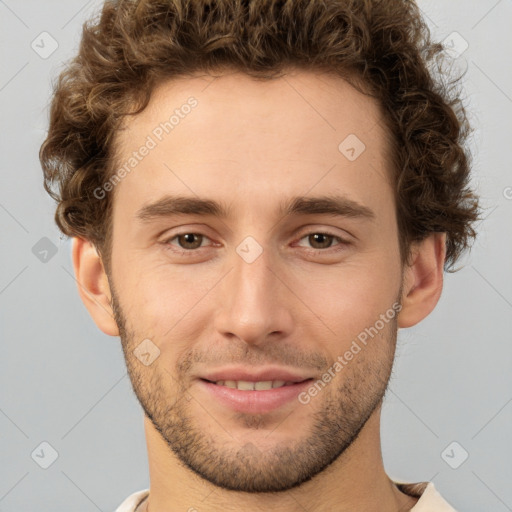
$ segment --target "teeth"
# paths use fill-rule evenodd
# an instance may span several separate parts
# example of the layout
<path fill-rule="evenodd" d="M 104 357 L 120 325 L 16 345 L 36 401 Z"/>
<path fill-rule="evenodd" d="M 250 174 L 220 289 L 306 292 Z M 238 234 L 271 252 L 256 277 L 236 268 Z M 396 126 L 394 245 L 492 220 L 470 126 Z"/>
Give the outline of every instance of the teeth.
<path fill-rule="evenodd" d="M 228 381 L 230 380 L 222 381 L 223 380 L 215 382 L 215 384 L 235 389 L 244 390 L 268 390 L 285 386 L 294 384 L 294 382 L 276 381 L 260 381 L 256 382 L 246 381 Z"/>
<path fill-rule="evenodd" d="M 238 381 L 237 384 L 237 388 L 240 390 L 254 390 L 255 388 L 255 384 L 254 382 L 246 381 Z"/>
<path fill-rule="evenodd" d="M 267 390 L 272 389 L 273 385 L 273 382 L 271 381 L 260 381 L 262 382 L 258 382 L 254 383 L 254 389 L 257 390 Z"/>

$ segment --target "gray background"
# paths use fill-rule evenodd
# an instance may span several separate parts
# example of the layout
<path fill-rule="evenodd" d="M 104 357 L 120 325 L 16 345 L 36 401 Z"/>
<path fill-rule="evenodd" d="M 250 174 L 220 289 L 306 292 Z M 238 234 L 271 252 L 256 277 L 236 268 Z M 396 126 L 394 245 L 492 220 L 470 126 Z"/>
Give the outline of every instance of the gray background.
<path fill-rule="evenodd" d="M 118 338 L 107 337 L 96 328 L 79 298 L 70 260 L 70 241 L 62 238 L 53 223 L 54 206 L 44 191 L 37 153 L 45 135 L 51 81 L 77 47 L 82 22 L 100 5 L 101 1 L 0 0 L 0 93 L 2 136 L 0 142 L 0 224 L 1 228 L 0 313 L 1 356 L 0 365 L 0 512 L 49 511 L 113 511 L 128 494 L 149 486 L 147 459 L 141 410 L 130 387 Z M 453 39 L 456 50 L 463 47 L 451 34 L 456 31 L 470 46 L 456 61 L 467 73 L 465 85 L 472 122 L 477 128 L 471 140 L 475 171 L 474 181 L 486 210 L 486 218 L 479 226 L 480 236 L 472 252 L 463 258 L 464 268 L 454 275 L 446 275 L 444 292 L 436 310 L 419 326 L 400 332 L 398 356 L 383 415 L 383 447 L 385 466 L 391 477 L 404 481 L 433 481 L 442 494 L 460 511 L 512 511 L 512 385 L 512 174 L 510 165 L 512 102 L 512 0 L 458 1 L 419 2 L 437 39 Z M 41 32 L 48 32 L 59 46 L 50 56 L 52 40 Z M 59 455 L 47 470 L 40 467 L 52 462 L 52 449 Z"/>

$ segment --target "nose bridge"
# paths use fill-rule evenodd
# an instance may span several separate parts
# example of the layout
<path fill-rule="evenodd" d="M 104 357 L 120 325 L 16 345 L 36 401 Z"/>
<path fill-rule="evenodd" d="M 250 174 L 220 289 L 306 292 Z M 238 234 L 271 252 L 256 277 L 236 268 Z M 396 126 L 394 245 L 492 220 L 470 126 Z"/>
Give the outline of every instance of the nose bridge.
<path fill-rule="evenodd" d="M 270 249 L 265 249 L 254 237 L 246 237 L 236 248 L 232 261 L 232 270 L 227 276 L 221 288 L 220 311 L 217 316 L 217 330 L 225 335 L 233 334 L 248 343 L 257 343 L 272 333 L 279 332 L 283 334 L 289 331 L 292 325 L 288 302 L 283 300 L 283 285 L 277 277 L 273 258 Z"/>

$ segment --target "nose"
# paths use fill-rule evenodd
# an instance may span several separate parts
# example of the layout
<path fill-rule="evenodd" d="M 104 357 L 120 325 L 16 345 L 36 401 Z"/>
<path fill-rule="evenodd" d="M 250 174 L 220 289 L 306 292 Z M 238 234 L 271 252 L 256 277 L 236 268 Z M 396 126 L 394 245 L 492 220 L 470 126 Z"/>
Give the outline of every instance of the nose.
<path fill-rule="evenodd" d="M 283 267 L 273 264 L 268 250 L 264 250 L 254 261 L 247 260 L 235 252 L 232 259 L 232 269 L 220 284 L 217 313 L 215 319 L 216 332 L 225 337 L 237 337 L 248 344 L 262 344 L 271 335 L 283 338 L 289 335 L 293 329 L 292 294 L 286 284 Z"/>

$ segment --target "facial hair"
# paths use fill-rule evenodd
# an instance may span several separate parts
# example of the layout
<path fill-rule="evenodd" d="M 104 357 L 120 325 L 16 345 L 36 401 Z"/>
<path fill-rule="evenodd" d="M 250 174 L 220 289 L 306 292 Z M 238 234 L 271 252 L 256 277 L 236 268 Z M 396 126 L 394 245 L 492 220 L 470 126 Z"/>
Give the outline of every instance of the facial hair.
<path fill-rule="evenodd" d="M 167 445 L 183 465 L 202 478 L 223 489 L 252 493 L 285 492 L 313 478 L 342 456 L 353 443 L 374 411 L 381 405 L 391 374 L 397 335 L 397 317 L 393 318 L 381 332 L 367 344 L 311 402 L 315 404 L 311 409 L 307 426 L 299 429 L 304 433 L 286 442 L 280 442 L 264 450 L 251 442 L 229 444 L 201 428 L 204 423 L 200 416 L 191 412 L 195 399 L 187 386 L 190 372 L 195 363 L 210 363 L 214 361 L 210 352 L 191 349 L 177 361 L 172 374 L 158 365 L 158 359 L 149 367 L 144 366 L 133 354 L 135 347 L 146 337 L 129 325 L 113 286 L 111 286 L 114 316 L 118 326 L 126 363 L 133 390 L 146 415 Z M 334 364 L 315 352 L 301 357 L 291 352 L 284 357 L 283 346 L 272 342 L 265 353 L 265 362 L 288 362 L 291 357 L 308 364 L 303 368 L 310 368 L 313 360 L 314 366 L 325 370 Z M 234 345 L 228 354 L 217 355 L 215 361 L 234 361 L 248 366 L 262 362 L 261 350 L 258 354 L 245 344 Z M 267 426 L 269 416 L 240 414 L 236 417 L 246 428 L 256 430 Z M 309 407 L 298 403 L 296 407 Z"/>

